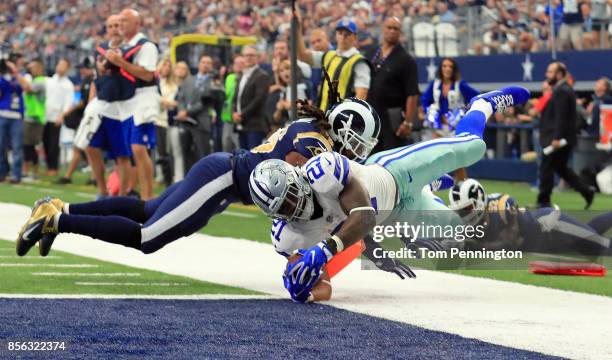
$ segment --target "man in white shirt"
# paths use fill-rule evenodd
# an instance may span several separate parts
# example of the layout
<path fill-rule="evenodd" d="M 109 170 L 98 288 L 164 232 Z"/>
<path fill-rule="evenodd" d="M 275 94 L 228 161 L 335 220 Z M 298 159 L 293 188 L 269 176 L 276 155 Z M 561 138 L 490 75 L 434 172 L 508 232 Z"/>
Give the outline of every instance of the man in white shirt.
<path fill-rule="evenodd" d="M 335 34 L 337 45 L 337 50 L 323 51 L 310 50 L 306 48 L 301 30 L 297 32 L 298 58 L 316 68 L 321 68 L 328 72 L 331 79 L 338 79 L 338 90 L 341 98 L 354 97 L 364 100 L 367 98 L 368 90 L 370 86 L 371 70 L 366 59 L 359 52 L 355 46 L 357 43 L 357 29 L 356 25 L 353 21 L 346 19 L 340 21 L 337 25 Z M 328 82 L 322 81 L 319 92 L 318 101 L 318 107 L 325 111 L 332 105 L 333 99 L 328 99 Z M 343 71 L 344 67 L 349 67 L 348 71 Z"/>
<path fill-rule="evenodd" d="M 70 66 L 70 62 L 66 59 L 60 59 L 57 64 L 55 74 L 46 81 L 46 91 L 45 114 L 47 121 L 43 131 L 43 145 L 45 153 L 47 166 L 47 175 L 55 177 L 58 172 L 58 167 L 60 146 L 60 131 L 69 131 L 69 129 L 62 127 L 65 115 L 72 107 L 74 96 L 74 85 L 67 76 Z"/>
<path fill-rule="evenodd" d="M 134 97 L 122 103 L 120 110 L 122 118 L 132 117 L 134 125 L 131 132 L 130 138 L 133 154 L 137 167 L 142 199 L 147 200 L 153 196 L 153 165 L 148 152 L 155 147 L 155 129 L 154 122 L 159 114 L 160 104 L 160 95 L 156 85 L 155 72 L 158 59 L 158 50 L 156 45 L 147 39 L 143 34 L 139 32 L 141 23 L 140 16 L 136 10 L 126 9 L 120 13 L 120 30 L 125 40 L 120 51 L 111 49 L 107 53 L 107 59 L 113 64 L 119 67 L 135 80 L 136 90 Z"/>

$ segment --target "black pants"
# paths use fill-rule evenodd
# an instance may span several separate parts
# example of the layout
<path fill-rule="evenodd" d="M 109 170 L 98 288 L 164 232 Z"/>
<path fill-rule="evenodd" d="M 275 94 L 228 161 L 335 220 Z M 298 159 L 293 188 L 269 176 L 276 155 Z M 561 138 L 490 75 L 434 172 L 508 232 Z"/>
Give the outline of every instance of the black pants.
<path fill-rule="evenodd" d="M 43 132 L 43 145 L 45 153 L 46 161 L 48 170 L 58 170 L 59 155 L 60 149 L 59 145 L 60 127 L 56 126 L 54 122 L 48 122 L 45 126 Z"/>
<path fill-rule="evenodd" d="M 590 191 L 589 187 L 580 180 L 578 176 L 567 164 L 572 150 L 572 146 L 565 146 L 548 155 L 543 156 L 540 166 L 540 187 L 537 202 L 542 205 L 548 205 L 551 201 L 551 195 L 554 184 L 554 174 L 556 173 L 563 179 L 573 188 L 584 196 L 586 196 Z"/>
<path fill-rule="evenodd" d="M 181 133 L 181 141 L 185 163 L 185 172 L 187 173 L 192 166 L 200 159 L 211 152 L 210 141 L 210 133 L 204 130 L 200 130 L 195 128 L 186 126 L 185 131 Z"/>
<path fill-rule="evenodd" d="M 172 171 L 170 159 L 168 152 L 167 135 L 167 128 L 156 126 L 156 138 L 157 142 L 156 147 L 156 164 L 160 165 L 164 183 L 168 187 L 172 182 Z"/>

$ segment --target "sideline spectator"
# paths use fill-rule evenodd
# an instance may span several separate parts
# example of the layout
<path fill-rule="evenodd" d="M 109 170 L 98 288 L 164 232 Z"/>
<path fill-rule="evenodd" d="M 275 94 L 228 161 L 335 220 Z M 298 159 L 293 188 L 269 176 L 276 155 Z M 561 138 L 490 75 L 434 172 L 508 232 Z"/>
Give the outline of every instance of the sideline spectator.
<path fill-rule="evenodd" d="M 232 72 L 228 74 L 225 80 L 225 96 L 223 108 L 221 115 L 223 129 L 222 130 L 222 144 L 224 152 L 230 152 L 239 148 L 238 135 L 235 130 L 235 125 L 232 119 L 232 111 L 237 89 L 237 79 L 245 65 L 244 57 L 238 55 L 234 57 L 232 68 Z"/>
<path fill-rule="evenodd" d="M 428 134 L 425 134 L 425 138 L 437 138 L 453 134 L 457 123 L 464 115 L 463 110 L 473 97 L 478 95 L 479 91 L 471 87 L 465 80 L 461 79 L 460 71 L 455 60 L 450 58 L 444 58 L 439 66 L 437 74 L 437 78 L 429 83 L 428 87 L 421 97 L 421 101 L 425 114 L 425 121 L 424 125 L 429 128 Z M 467 174 L 466 169 L 462 168 L 455 171 L 454 176 L 456 180 L 463 180 L 467 178 Z"/>
<path fill-rule="evenodd" d="M 79 66 L 80 77 L 82 81 L 80 87 L 80 99 L 78 103 L 69 110 L 67 112 L 64 117 L 64 124 L 66 127 L 75 131 L 79 126 L 84 114 L 84 110 L 88 104 L 91 86 L 93 79 L 93 64 L 87 56 Z M 72 152 L 72 158 L 63 177 L 56 180 L 56 184 L 68 184 L 72 183 L 71 177 L 82 159 L 82 149 L 74 148 Z"/>
<path fill-rule="evenodd" d="M 21 75 L 16 65 L 9 61 L 4 60 L 3 69 L 0 69 L 0 173 L 0 182 L 4 181 L 9 171 L 7 167 L 8 162 L 6 149 L 10 147 L 12 154 L 12 176 L 8 182 L 15 184 L 21 182 L 22 172 L 23 132 L 23 126 L 24 104 L 22 94 L 22 85 L 26 81 Z M 10 144 L 5 143 L 10 139 Z"/>
<path fill-rule="evenodd" d="M 612 98 L 610 80 L 604 77 L 596 81 L 594 88 L 594 92 L 592 96 L 592 101 L 587 108 L 587 113 L 590 115 L 587 130 L 589 134 L 599 136 L 600 132 L 600 106 L 603 104 L 612 104 Z"/>
<path fill-rule="evenodd" d="M 610 21 L 610 13 L 607 9 L 612 6 L 612 1 L 608 0 L 591 0 L 592 33 L 594 44 L 594 48 L 601 48 L 606 49 L 610 47 L 609 35 L 608 30 L 608 25 Z"/>
<path fill-rule="evenodd" d="M 459 69 L 455 60 L 451 58 L 444 58 L 440 64 L 437 73 L 437 78 L 429 83 L 427 88 L 421 97 L 421 101 L 426 117 L 426 125 L 432 129 L 434 138 L 448 135 L 454 128 L 457 122 L 462 115 L 458 112 L 475 96 L 479 94 L 479 91 L 473 88 L 464 80 L 461 77 Z"/>
<path fill-rule="evenodd" d="M 295 119 L 290 119 L 291 99 L 291 64 L 289 60 L 285 60 L 278 66 L 279 93 L 273 116 L 273 125 L 270 132 L 273 132 L 277 129 L 283 127 L 288 123 Z M 309 100 L 307 85 L 303 82 L 298 81 L 297 88 L 297 94 L 296 99 L 303 100 Z"/>
<path fill-rule="evenodd" d="M 355 23 L 347 18 L 338 22 L 335 30 L 337 45 L 337 50 L 329 50 L 324 52 L 310 50 L 305 47 L 301 27 L 298 31 L 297 41 L 298 47 L 297 51 L 299 59 L 308 63 L 315 68 L 321 68 L 328 71 L 331 79 L 338 79 L 338 90 L 341 98 L 346 98 L 354 96 L 360 99 L 366 99 L 368 95 L 368 89 L 370 88 L 371 72 L 370 68 L 364 56 L 360 54 L 355 46 L 357 42 L 357 28 Z M 329 85 L 324 80 L 319 92 L 318 101 L 318 107 L 325 112 L 331 105 L 329 97 Z M 342 70 L 348 67 L 348 70 Z"/>
<path fill-rule="evenodd" d="M 181 85 L 177 93 L 178 111 L 174 120 L 179 122 L 184 130 L 182 133 L 181 142 L 183 146 L 183 155 L 186 160 L 185 166 L 188 169 L 200 159 L 211 152 L 210 142 L 212 118 L 212 77 L 211 73 L 213 66 L 213 61 L 211 57 L 207 55 L 202 55 L 199 62 L 197 75 L 186 79 Z"/>
<path fill-rule="evenodd" d="M 321 28 L 317 28 L 311 31 L 309 40 L 312 50 L 325 52 L 334 49 L 330 43 L 326 32 Z M 312 68 L 312 75 L 310 79 L 312 84 L 310 91 L 310 96 L 314 101 L 318 101 L 318 89 L 321 84 L 322 76 L 322 72 L 321 68 Z"/>
<path fill-rule="evenodd" d="M 38 171 L 39 157 L 36 148 L 42 141 L 42 136 L 45 123 L 45 108 L 46 86 L 47 77 L 44 74 L 44 65 L 40 59 L 36 59 L 27 64 L 27 69 L 33 80 L 23 83 L 24 95 L 25 114 L 24 123 L 24 182 L 34 182 L 38 181 Z"/>
<path fill-rule="evenodd" d="M 565 0 L 563 3 L 563 17 L 561 26 L 559 30 L 558 49 L 561 50 L 566 50 L 572 48 L 576 50 L 583 50 L 583 19 L 580 7 L 580 4 L 578 0 Z"/>
<path fill-rule="evenodd" d="M 100 117 L 100 122 L 87 146 L 86 151 L 98 189 L 98 197 L 107 196 L 108 192 L 105 179 L 105 170 L 102 150 L 106 151 L 106 156 L 115 160 L 120 183 L 119 196 L 127 196 L 130 177 L 130 158 L 132 154 L 129 142 L 130 122 L 125 119 L 121 119 L 121 115 L 117 112 L 118 102 L 127 100 L 133 95 L 129 86 L 125 86 L 122 76 L 118 67 L 109 62 L 107 58 L 108 52 L 119 47 L 122 40 L 120 32 L 120 19 L 118 15 L 110 15 L 106 21 L 107 41 L 100 44 L 97 48 L 96 66 L 97 76 L 92 87 L 90 98 L 97 97 L 90 102 L 100 106 L 97 111 L 91 110 L 94 118 Z"/>
<path fill-rule="evenodd" d="M 568 73 L 566 66 L 559 62 L 549 64 L 546 74 L 547 81 L 553 86 L 553 92 L 550 100 L 544 111 L 540 125 L 540 143 L 542 147 L 552 146 L 554 151 L 548 155 L 543 154 L 540 166 L 540 187 L 537 201 L 538 207 L 551 207 L 551 195 L 554 183 L 554 172 L 582 195 L 586 202 L 585 209 L 589 208 L 592 204 L 595 192 L 585 184 L 581 180 L 567 164 L 576 143 L 576 123 L 577 119 L 576 98 L 574 91 L 567 81 Z M 568 145 L 561 146 L 564 138 Z"/>
<path fill-rule="evenodd" d="M 177 83 L 175 79 L 174 68 L 169 57 L 164 57 L 158 65 L 159 83 L 161 97 L 160 100 L 160 113 L 158 118 L 155 123 L 156 125 L 156 135 L 158 143 L 157 150 L 157 157 L 158 173 L 165 186 L 169 186 L 172 182 L 172 169 L 168 151 L 170 147 L 169 142 L 169 112 L 177 107 L 176 97 L 178 89 Z"/>
<path fill-rule="evenodd" d="M 381 131 L 378 143 L 374 149 L 373 153 L 406 145 L 406 139 L 411 133 L 414 119 L 417 111 L 419 94 L 417 68 L 416 62 L 399 42 L 401 34 L 401 22 L 398 18 L 392 17 L 386 19 L 383 24 L 382 34 L 383 34 L 382 44 L 369 58 L 373 67 L 371 89 L 368 99 L 369 103 L 375 108 L 381 119 Z"/>
<path fill-rule="evenodd" d="M 183 153 L 183 149 L 181 143 L 181 133 L 185 131 L 175 119 L 178 103 L 176 98 L 178 95 L 178 90 L 184 82 L 188 80 L 191 76 L 189 68 L 186 62 L 180 61 L 174 66 L 174 72 L 177 88 L 177 94 L 173 103 L 169 103 L 168 122 L 169 120 L 168 139 L 170 147 L 170 153 L 172 157 L 173 169 L 173 182 L 175 183 L 181 181 L 185 175 L 185 157 Z"/>
<path fill-rule="evenodd" d="M 58 175 L 58 165 L 60 154 L 60 134 L 65 118 L 72 106 L 74 95 L 74 85 L 67 76 L 70 68 L 70 62 L 66 59 L 61 59 L 57 64 L 55 74 L 46 81 L 46 99 L 45 103 L 46 111 L 45 116 L 47 120 L 43 132 L 43 144 L 45 152 L 47 171 L 46 175 L 54 177 Z"/>
<path fill-rule="evenodd" d="M 252 46 L 245 46 L 242 50 L 242 54 L 245 60 L 245 66 L 238 82 L 238 88 L 234 106 L 235 111 L 232 115 L 234 122 L 238 124 L 240 147 L 244 149 L 250 149 L 262 143 L 268 130 L 265 111 L 266 98 L 267 98 L 270 80 L 268 74 L 257 66 L 258 53 L 256 48 Z"/>
<path fill-rule="evenodd" d="M 120 14 L 120 30 L 124 41 L 120 51 L 112 49 L 107 52 L 107 59 L 114 65 L 122 69 L 135 79 L 135 94 L 129 101 L 125 101 L 122 105 L 122 110 L 128 117 L 132 117 L 133 126 L 130 132 L 130 141 L 133 155 L 137 170 L 140 187 L 140 195 L 143 200 L 147 200 L 153 197 L 153 165 L 149 151 L 155 148 L 156 142 L 154 121 L 159 114 L 160 103 L 160 97 L 155 78 L 155 72 L 158 60 L 158 47 L 140 32 L 141 22 L 140 14 L 132 9 L 124 9 Z M 137 50 L 130 58 L 124 59 L 121 52 L 126 53 Z"/>

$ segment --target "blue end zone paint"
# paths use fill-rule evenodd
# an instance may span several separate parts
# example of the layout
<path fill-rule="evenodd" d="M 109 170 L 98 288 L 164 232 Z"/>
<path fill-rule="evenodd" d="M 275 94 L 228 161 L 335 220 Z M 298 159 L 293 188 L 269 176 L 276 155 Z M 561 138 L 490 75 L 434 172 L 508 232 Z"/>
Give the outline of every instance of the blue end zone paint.
<path fill-rule="evenodd" d="M 0 299 L 0 359 L 7 356 L 40 357 L 40 353 L 28 352 L 6 353 L 6 341 L 67 341 L 67 351 L 47 354 L 58 358 L 152 358 L 175 359 L 204 358 L 284 358 L 445 359 L 547 359 L 551 357 L 537 353 L 514 349 L 350 312 L 323 305 L 298 305 L 285 300 L 218 300 L 214 301 L 168 300 L 89 300 Z"/>

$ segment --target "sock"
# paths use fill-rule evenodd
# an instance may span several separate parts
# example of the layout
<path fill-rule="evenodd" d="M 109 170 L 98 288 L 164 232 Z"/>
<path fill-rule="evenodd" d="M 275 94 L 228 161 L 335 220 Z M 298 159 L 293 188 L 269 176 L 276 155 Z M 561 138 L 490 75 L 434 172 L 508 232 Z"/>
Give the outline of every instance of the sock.
<path fill-rule="evenodd" d="M 143 223 L 146 222 L 144 207 L 145 202 L 141 200 L 130 197 L 113 197 L 85 203 L 74 204 L 70 204 L 66 213 L 74 215 L 97 215 L 102 216 L 115 215 L 127 218 L 139 223 Z"/>
<path fill-rule="evenodd" d="M 465 115 L 459 122 L 456 128 L 456 134 L 469 133 L 482 138 L 487 119 L 493 114 L 493 109 L 490 103 L 483 99 L 479 99 L 473 103 L 468 111 Z"/>
<path fill-rule="evenodd" d="M 601 214 L 591 219 L 588 225 L 595 229 L 598 234 L 602 235 L 612 228 L 612 212 L 606 212 L 608 213 Z"/>
<path fill-rule="evenodd" d="M 141 241 L 141 225 L 125 217 L 117 216 L 103 216 L 75 215 L 61 214 L 57 222 L 59 233 L 74 233 L 89 236 L 106 242 L 123 245 L 127 247 L 131 247 L 139 250 Z"/>

